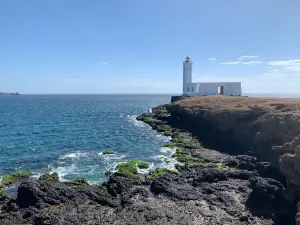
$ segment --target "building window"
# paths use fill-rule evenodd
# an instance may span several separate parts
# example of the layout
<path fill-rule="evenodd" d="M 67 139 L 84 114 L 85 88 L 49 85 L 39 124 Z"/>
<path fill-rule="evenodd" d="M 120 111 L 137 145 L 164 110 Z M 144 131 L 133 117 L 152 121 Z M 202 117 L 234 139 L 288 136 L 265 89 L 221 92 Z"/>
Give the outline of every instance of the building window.
<path fill-rule="evenodd" d="M 201 87 L 199 87 L 199 94 L 201 91 Z"/>
<path fill-rule="evenodd" d="M 194 88 L 192 86 L 192 92 L 194 92 Z"/>

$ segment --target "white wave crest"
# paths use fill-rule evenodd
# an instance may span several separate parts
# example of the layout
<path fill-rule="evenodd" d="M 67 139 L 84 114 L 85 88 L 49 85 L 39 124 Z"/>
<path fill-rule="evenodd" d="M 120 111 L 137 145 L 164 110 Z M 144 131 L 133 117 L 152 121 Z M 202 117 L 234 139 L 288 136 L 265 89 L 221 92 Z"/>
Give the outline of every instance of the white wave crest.
<path fill-rule="evenodd" d="M 59 159 L 64 160 L 62 159 L 71 158 L 78 158 L 87 156 L 87 152 L 78 151 L 76 152 L 68 153 L 61 156 L 60 157 Z"/>
<path fill-rule="evenodd" d="M 57 172 L 59 174 L 60 180 L 61 181 L 68 181 L 63 177 L 69 174 L 75 174 L 76 168 L 75 164 L 71 164 L 70 166 L 54 167 L 49 166 L 50 172 L 51 173 Z"/>
<path fill-rule="evenodd" d="M 151 171 L 154 166 L 154 163 L 151 163 L 149 166 L 149 168 L 142 169 L 137 167 L 137 170 L 138 174 L 147 174 Z"/>
<path fill-rule="evenodd" d="M 144 122 L 140 121 L 139 122 L 136 118 L 138 117 L 135 115 L 130 115 L 132 116 L 128 115 L 127 116 L 128 121 L 134 124 L 135 126 L 140 127 L 145 127 L 146 125 Z"/>
<path fill-rule="evenodd" d="M 176 152 L 176 148 L 162 147 L 158 150 L 162 153 L 168 154 L 172 154 L 170 155 L 174 154 Z"/>
<path fill-rule="evenodd" d="M 172 138 L 170 136 L 166 136 L 161 134 L 158 134 L 156 135 L 157 139 L 162 140 L 166 142 L 170 141 Z"/>

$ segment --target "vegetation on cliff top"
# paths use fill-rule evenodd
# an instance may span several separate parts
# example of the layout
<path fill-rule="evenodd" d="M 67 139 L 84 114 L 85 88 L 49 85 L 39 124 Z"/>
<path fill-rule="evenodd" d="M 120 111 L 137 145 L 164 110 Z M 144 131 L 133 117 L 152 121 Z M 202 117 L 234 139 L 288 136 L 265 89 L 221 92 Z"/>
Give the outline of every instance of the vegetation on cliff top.
<path fill-rule="evenodd" d="M 27 178 L 33 175 L 31 174 L 33 173 L 26 171 L 19 171 L 21 172 L 17 172 L 3 177 L 2 178 L 1 184 L 5 186 L 11 185 L 12 184 L 18 180 Z"/>
<path fill-rule="evenodd" d="M 59 174 L 56 172 L 55 172 L 51 174 L 44 174 L 38 178 L 40 179 L 38 180 L 47 181 L 59 182 Z"/>

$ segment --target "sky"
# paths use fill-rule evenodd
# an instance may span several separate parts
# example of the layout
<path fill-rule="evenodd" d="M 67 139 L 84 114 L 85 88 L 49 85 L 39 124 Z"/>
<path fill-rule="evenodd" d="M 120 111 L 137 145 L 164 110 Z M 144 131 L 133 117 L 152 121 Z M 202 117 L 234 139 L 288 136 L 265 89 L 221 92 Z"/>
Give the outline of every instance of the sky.
<path fill-rule="evenodd" d="M 182 63 L 187 55 L 193 60 L 193 82 L 236 81 L 242 82 L 242 92 L 247 93 L 300 93 L 300 30 L 299 26 L 300 16 L 300 0 L 147 0 L 63 0 L 0 0 L 0 91 L 28 94 L 92 94 L 113 93 L 117 94 L 128 93 L 182 93 Z"/>

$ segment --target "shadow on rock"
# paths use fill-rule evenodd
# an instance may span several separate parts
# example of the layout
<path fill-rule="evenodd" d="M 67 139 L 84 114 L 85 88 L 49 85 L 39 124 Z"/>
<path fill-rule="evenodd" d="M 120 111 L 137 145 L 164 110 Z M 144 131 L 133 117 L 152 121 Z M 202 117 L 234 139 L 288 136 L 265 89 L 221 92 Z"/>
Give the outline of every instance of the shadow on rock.
<path fill-rule="evenodd" d="M 246 205 L 251 213 L 253 215 L 266 218 L 270 218 L 274 219 L 275 223 L 280 224 L 294 224 L 294 219 L 295 214 L 293 205 L 289 202 L 287 198 L 287 194 L 286 190 L 282 184 L 275 180 L 268 178 L 264 178 L 256 177 L 250 179 L 250 186 L 252 190 L 247 200 Z"/>

